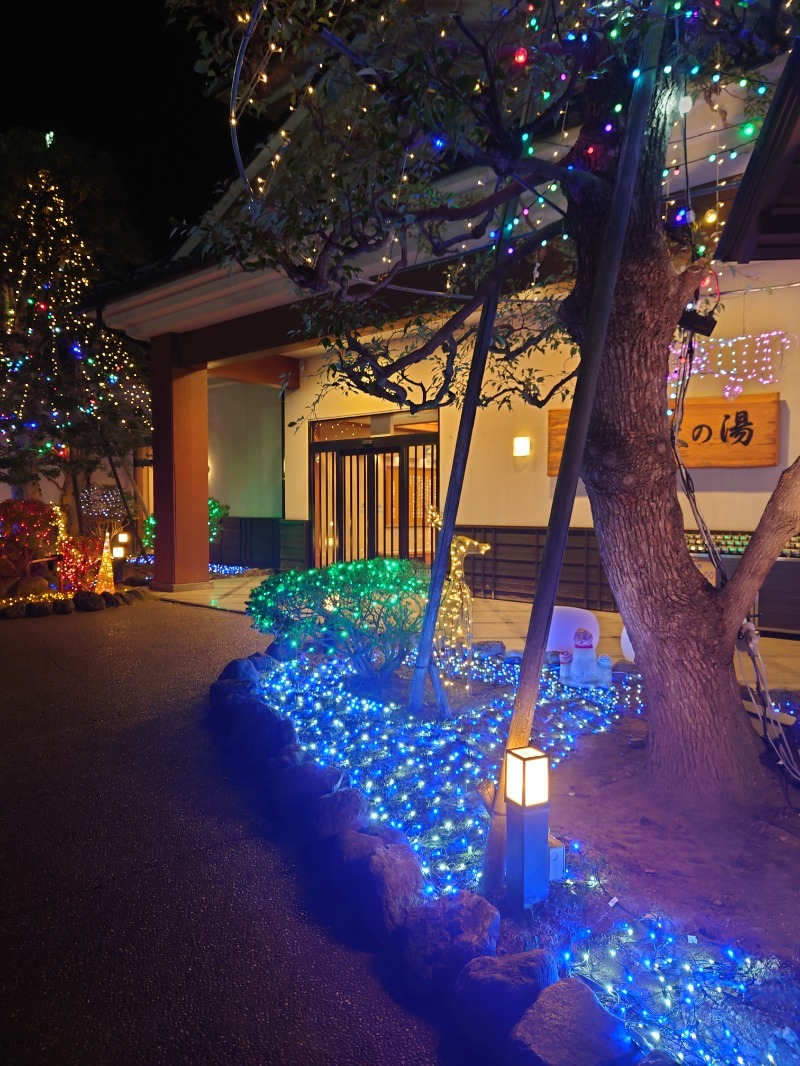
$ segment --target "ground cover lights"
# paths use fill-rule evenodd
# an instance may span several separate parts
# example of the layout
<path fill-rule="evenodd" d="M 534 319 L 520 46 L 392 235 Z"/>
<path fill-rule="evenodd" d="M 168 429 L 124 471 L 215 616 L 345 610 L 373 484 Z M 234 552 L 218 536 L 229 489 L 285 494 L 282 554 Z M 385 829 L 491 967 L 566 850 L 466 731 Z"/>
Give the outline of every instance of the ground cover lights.
<path fill-rule="evenodd" d="M 480 892 L 480 872 L 488 818 L 476 791 L 477 783 L 496 774 L 519 672 L 517 660 L 486 659 L 475 662 L 471 678 L 488 686 L 467 709 L 448 720 L 428 721 L 410 717 L 402 705 L 353 692 L 350 665 L 334 656 L 318 656 L 287 663 L 272 662 L 264 672 L 262 694 L 268 706 L 292 719 L 301 745 L 320 764 L 341 767 L 370 800 L 372 820 L 403 830 L 420 859 L 426 892 L 432 898 L 464 889 Z M 711 1066 L 783 1066 L 800 1062 L 794 1031 L 784 1027 L 789 1011 L 769 1013 L 770 987 L 788 979 L 776 961 L 750 958 L 735 947 L 710 945 L 694 932 L 681 935 L 665 916 L 651 914 L 595 929 L 562 922 L 561 968 L 588 981 L 608 1008 L 622 1017 L 641 1046 L 663 1049 L 681 1062 Z M 548 754 L 551 772 L 575 749 L 580 734 L 611 730 L 624 714 L 642 714 L 643 700 L 638 677 L 617 673 L 613 688 L 576 689 L 558 684 L 557 668 L 545 667 L 532 743 Z M 567 879 L 551 885 L 549 906 L 558 907 L 561 899 L 605 891 L 577 841 L 568 843 Z M 756 1006 L 748 1001 L 755 990 L 761 996 Z"/>

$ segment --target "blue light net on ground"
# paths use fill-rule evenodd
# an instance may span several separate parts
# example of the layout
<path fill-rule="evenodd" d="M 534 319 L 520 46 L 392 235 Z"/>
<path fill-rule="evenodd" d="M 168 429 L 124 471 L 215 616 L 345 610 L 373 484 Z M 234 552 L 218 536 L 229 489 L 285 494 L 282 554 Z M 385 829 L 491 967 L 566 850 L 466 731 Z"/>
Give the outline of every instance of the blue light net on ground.
<path fill-rule="evenodd" d="M 486 778 L 496 780 L 519 673 L 518 660 L 487 659 L 474 665 L 472 673 L 481 690 L 465 710 L 446 720 L 413 718 L 402 705 L 357 693 L 349 664 L 331 655 L 273 664 L 263 676 L 263 699 L 274 710 L 292 718 L 301 746 L 320 764 L 341 767 L 370 800 L 372 820 L 401 829 L 420 858 L 426 893 L 433 898 L 463 890 L 479 892 L 488 816 L 475 788 Z M 572 924 L 564 933 L 560 960 L 563 972 L 578 974 L 592 986 L 602 1001 L 624 1020 L 635 1040 L 644 1048 L 660 1048 L 680 1062 L 710 1066 L 800 1066 L 800 1043 L 786 1020 L 795 1018 L 800 1000 L 796 983 L 775 960 L 754 960 L 734 946 L 720 947 L 689 933 L 680 935 L 665 916 L 651 914 L 619 922 L 601 932 Z M 617 673 L 612 688 L 574 688 L 558 684 L 557 668 L 544 668 L 532 743 L 548 752 L 553 770 L 574 751 L 580 735 L 611 730 L 624 715 L 640 715 L 644 705 L 638 676 Z M 551 894 L 590 892 L 597 884 L 574 845 L 565 882 L 551 887 Z"/>

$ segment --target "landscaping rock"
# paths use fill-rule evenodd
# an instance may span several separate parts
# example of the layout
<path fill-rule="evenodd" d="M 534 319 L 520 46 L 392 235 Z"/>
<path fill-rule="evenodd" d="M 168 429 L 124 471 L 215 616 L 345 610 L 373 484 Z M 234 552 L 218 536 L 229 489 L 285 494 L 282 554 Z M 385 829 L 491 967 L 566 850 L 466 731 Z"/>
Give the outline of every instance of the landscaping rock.
<path fill-rule="evenodd" d="M 472 648 L 473 655 L 476 659 L 483 660 L 494 657 L 504 656 L 506 652 L 506 646 L 502 641 L 496 640 L 474 641 Z"/>
<path fill-rule="evenodd" d="M 87 611 L 87 612 L 103 610 L 106 606 L 103 596 L 89 590 L 80 590 L 75 593 L 73 598 L 75 609 L 79 611 Z"/>
<path fill-rule="evenodd" d="M 517 662 L 521 662 L 523 655 L 522 649 L 511 649 L 505 652 L 504 661 L 510 663 Z"/>
<path fill-rule="evenodd" d="M 308 761 L 307 756 L 298 743 L 294 742 L 283 747 L 274 758 L 268 759 L 264 766 L 265 778 L 270 794 L 275 786 L 275 782 L 284 769 Z"/>
<path fill-rule="evenodd" d="M 133 575 L 125 578 L 125 585 L 132 587 L 143 588 L 149 585 L 152 579 L 151 576 Z"/>
<path fill-rule="evenodd" d="M 419 861 L 411 848 L 406 844 L 386 843 L 381 837 L 368 832 L 347 831 L 333 841 L 334 852 L 338 851 L 338 860 L 329 868 L 335 885 L 343 899 L 357 917 L 359 922 L 378 943 L 385 944 L 407 923 L 409 915 L 421 907 L 423 882 Z"/>
<path fill-rule="evenodd" d="M 541 949 L 535 949 L 524 953 L 504 956 L 479 956 L 470 960 L 458 976 L 455 986 L 453 1013 L 454 1020 L 460 1032 L 468 1041 L 493 1052 L 505 1045 L 511 1031 L 545 988 L 558 980 L 557 964 L 549 953 Z"/>
<path fill-rule="evenodd" d="M 383 840 L 374 834 L 353 829 L 345 831 L 341 834 L 328 840 L 330 859 L 328 864 L 331 875 L 339 883 L 346 883 L 350 873 L 347 869 L 349 864 L 361 861 L 372 855 L 379 847 L 383 846 Z"/>
<path fill-rule="evenodd" d="M 231 680 L 215 681 L 210 687 L 209 695 L 210 703 L 209 723 L 226 736 L 238 714 L 239 704 L 244 700 L 257 697 L 256 685 L 252 682 L 242 682 Z"/>
<path fill-rule="evenodd" d="M 235 659 L 228 663 L 219 676 L 220 681 L 228 680 L 241 681 L 248 681 L 257 684 L 259 680 L 259 673 L 250 659 Z"/>
<path fill-rule="evenodd" d="M 456 897 L 442 897 L 430 906 L 420 908 L 409 916 L 403 954 L 404 979 L 409 990 L 420 999 L 429 996 L 449 997 L 459 974 L 467 963 L 478 955 L 495 955 L 500 926 L 500 914 L 484 897 L 461 891 Z"/>
<path fill-rule="evenodd" d="M 24 617 L 26 610 L 26 606 L 24 602 L 19 602 L 10 605 L 0 610 L 0 618 L 5 619 L 14 619 Z"/>
<path fill-rule="evenodd" d="M 126 583 L 125 593 L 131 601 L 144 600 L 146 597 L 146 593 L 142 588 L 135 586 Z"/>
<path fill-rule="evenodd" d="M 639 1052 L 628 1035 L 622 1022 L 603 1008 L 589 988 L 579 978 L 567 978 L 545 988 L 511 1033 L 511 1050 L 507 1061 L 510 1066 L 624 1066 L 635 1061 Z"/>
<path fill-rule="evenodd" d="M 301 648 L 286 642 L 275 640 L 267 648 L 265 654 L 271 658 L 280 661 L 291 661 L 298 658 L 301 652 Z"/>
<path fill-rule="evenodd" d="M 5 577 L 0 576 L 0 599 L 13 594 L 14 587 L 18 584 L 19 578 L 14 575 Z"/>
<path fill-rule="evenodd" d="M 132 601 L 126 593 L 122 592 L 117 592 L 113 595 L 118 606 L 122 606 L 129 605 Z"/>
<path fill-rule="evenodd" d="M 310 814 L 310 826 L 315 835 L 320 838 L 327 838 L 341 835 L 346 832 L 364 828 L 369 823 L 369 803 L 366 797 L 360 790 L 353 788 L 341 788 L 336 791 L 321 796 L 314 805 Z"/>
<path fill-rule="evenodd" d="M 19 580 L 14 589 L 13 595 L 23 597 L 34 597 L 39 596 L 50 591 L 50 584 L 44 577 L 38 576 L 37 577 L 23 578 Z"/>
<path fill-rule="evenodd" d="M 253 653 L 248 658 L 259 673 L 263 672 L 272 666 L 275 660 L 271 657 L 264 653 Z"/>
<path fill-rule="evenodd" d="M 53 606 L 52 601 L 30 601 L 25 606 L 25 613 L 26 617 L 43 617 L 53 615 Z"/>
<path fill-rule="evenodd" d="M 283 769 L 273 778 L 271 792 L 274 804 L 279 813 L 288 819 L 294 820 L 303 818 L 309 811 L 312 806 L 322 795 L 335 790 L 342 778 L 342 771 L 334 767 L 323 767 L 314 762 L 292 763 Z"/>
<path fill-rule="evenodd" d="M 289 719 L 276 714 L 265 705 L 257 696 L 251 695 L 229 704 L 230 715 L 227 740 L 230 746 L 239 752 L 246 763 L 254 768 L 261 767 L 286 746 L 296 743 L 296 735 L 293 723 Z"/>
<path fill-rule="evenodd" d="M 103 591 L 100 595 L 102 598 L 106 607 L 118 607 L 119 605 L 115 597 L 115 594 L 108 591 Z"/>
<path fill-rule="evenodd" d="M 75 612 L 75 606 L 72 598 L 68 598 L 66 599 L 58 599 L 53 601 L 53 610 L 55 615 L 67 615 Z"/>

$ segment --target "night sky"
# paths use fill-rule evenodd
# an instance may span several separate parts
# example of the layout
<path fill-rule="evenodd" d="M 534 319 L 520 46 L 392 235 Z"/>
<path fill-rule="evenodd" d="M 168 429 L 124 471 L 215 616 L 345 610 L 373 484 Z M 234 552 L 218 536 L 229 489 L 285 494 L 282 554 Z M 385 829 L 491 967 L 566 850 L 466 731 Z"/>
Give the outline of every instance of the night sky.
<path fill-rule="evenodd" d="M 167 27 L 163 0 L 138 0 L 130 5 L 83 0 L 76 4 L 47 2 L 39 6 L 6 5 L 0 25 L 0 129 L 61 130 L 107 151 L 118 162 L 140 228 L 147 234 L 155 257 L 165 256 L 171 247 L 171 219 L 194 221 L 216 198 L 215 191 L 235 173 L 224 103 L 204 98 L 204 80 L 192 69 L 198 54 L 193 40 L 182 26 Z"/>

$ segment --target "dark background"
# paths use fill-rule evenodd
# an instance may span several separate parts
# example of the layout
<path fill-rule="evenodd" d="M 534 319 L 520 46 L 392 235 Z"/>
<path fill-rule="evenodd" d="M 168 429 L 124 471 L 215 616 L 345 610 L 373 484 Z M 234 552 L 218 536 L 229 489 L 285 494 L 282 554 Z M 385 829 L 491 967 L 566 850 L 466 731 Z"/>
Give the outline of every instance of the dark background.
<path fill-rule="evenodd" d="M 130 198 L 134 218 L 149 240 L 153 259 L 165 256 L 175 245 L 174 220 L 192 222 L 213 203 L 223 186 L 235 174 L 225 104 L 205 97 L 203 78 L 192 70 L 199 53 L 189 31 L 182 25 L 168 25 L 163 0 L 137 0 L 129 5 L 82 0 L 75 4 L 46 0 L 38 5 L 6 5 L 0 21 L 0 132 L 17 127 L 40 131 L 63 131 L 108 152 L 116 161 Z"/>

